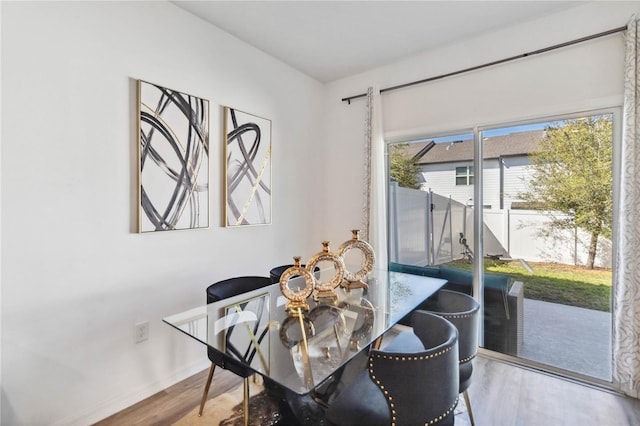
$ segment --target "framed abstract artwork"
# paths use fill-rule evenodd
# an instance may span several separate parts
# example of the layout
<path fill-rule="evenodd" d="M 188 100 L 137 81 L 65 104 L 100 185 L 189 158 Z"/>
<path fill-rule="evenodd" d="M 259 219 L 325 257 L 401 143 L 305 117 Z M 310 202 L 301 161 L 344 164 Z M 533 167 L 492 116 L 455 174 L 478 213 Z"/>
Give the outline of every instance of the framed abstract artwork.
<path fill-rule="evenodd" d="M 271 120 L 255 116 L 226 106 L 224 110 L 225 160 L 225 201 L 224 218 L 226 226 L 263 225 L 271 223 Z"/>
<path fill-rule="evenodd" d="M 137 81 L 138 102 L 138 170 L 139 174 L 138 197 L 138 232 L 144 232 L 204 228 L 209 227 L 209 101 L 200 98 L 140 80 Z"/>

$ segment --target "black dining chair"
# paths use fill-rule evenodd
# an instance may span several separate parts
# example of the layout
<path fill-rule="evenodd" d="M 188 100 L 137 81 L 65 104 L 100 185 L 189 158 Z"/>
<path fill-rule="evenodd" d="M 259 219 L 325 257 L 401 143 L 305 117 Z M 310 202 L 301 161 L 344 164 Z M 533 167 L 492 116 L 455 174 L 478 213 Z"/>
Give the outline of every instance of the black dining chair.
<path fill-rule="evenodd" d="M 473 361 L 478 351 L 479 319 L 479 303 L 469 295 L 455 291 L 441 290 L 420 307 L 421 312 L 428 312 L 443 317 L 452 323 L 458 329 L 459 347 L 459 367 L 460 371 L 459 378 L 459 393 L 463 393 L 471 426 L 475 425 L 468 392 L 473 370 Z M 427 334 L 431 331 L 420 324 L 413 324 L 415 333 L 419 336 L 423 334 Z"/>
<path fill-rule="evenodd" d="M 270 277 L 252 276 L 243 276 L 231 278 L 211 284 L 206 290 L 207 304 L 222 300 L 271 285 L 272 283 Z M 199 416 L 201 416 L 206 402 L 216 365 L 231 371 L 244 379 L 244 424 L 248 425 L 249 413 L 248 405 L 249 399 L 249 377 L 253 375 L 253 371 L 249 368 L 241 360 L 235 361 L 228 359 L 223 359 L 221 355 L 208 347 L 208 356 L 211 361 L 211 365 L 199 408 Z"/>
<path fill-rule="evenodd" d="M 292 264 L 285 264 L 287 265 L 282 265 L 275 267 L 270 270 L 270 278 L 272 283 L 278 283 L 283 273 L 289 268 L 295 266 Z M 304 267 L 304 264 L 300 266 Z"/>
<path fill-rule="evenodd" d="M 413 322 L 429 332 L 417 335 L 410 331 L 401 332 L 382 350 L 371 350 L 367 369 L 359 374 L 354 381 L 331 402 L 326 412 L 327 421 L 337 426 L 362 425 L 372 426 L 383 425 L 454 425 L 454 410 L 458 401 L 459 370 L 458 365 L 458 334 L 456 329 L 451 323 L 439 316 L 423 312 L 414 312 Z"/>
<path fill-rule="evenodd" d="M 294 266 L 294 264 L 286 264 L 288 265 L 283 265 L 275 267 L 270 270 L 270 274 L 271 282 L 274 283 L 279 283 L 281 277 L 284 272 L 289 268 Z M 317 273 L 321 270 L 320 269 L 317 265 L 314 269 L 314 273 L 318 274 Z M 305 267 L 304 263 L 303 265 L 302 263 L 301 267 Z"/>

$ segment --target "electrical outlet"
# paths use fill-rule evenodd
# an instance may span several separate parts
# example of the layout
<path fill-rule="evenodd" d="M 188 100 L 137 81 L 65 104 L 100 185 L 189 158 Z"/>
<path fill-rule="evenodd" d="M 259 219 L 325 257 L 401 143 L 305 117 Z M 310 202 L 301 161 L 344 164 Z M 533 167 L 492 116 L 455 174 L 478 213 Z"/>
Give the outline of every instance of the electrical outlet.
<path fill-rule="evenodd" d="M 135 324 L 135 342 L 136 344 L 148 340 L 149 336 L 149 325 L 148 321 L 145 321 Z"/>

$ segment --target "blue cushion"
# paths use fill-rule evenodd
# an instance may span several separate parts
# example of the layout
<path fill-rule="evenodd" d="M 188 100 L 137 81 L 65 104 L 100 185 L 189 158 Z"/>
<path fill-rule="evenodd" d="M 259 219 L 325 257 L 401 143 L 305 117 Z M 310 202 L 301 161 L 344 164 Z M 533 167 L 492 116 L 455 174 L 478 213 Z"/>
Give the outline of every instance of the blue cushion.
<path fill-rule="evenodd" d="M 389 267 L 390 271 L 446 279 L 449 283 L 467 286 L 472 286 L 473 282 L 473 272 L 469 270 L 465 270 L 444 265 L 436 266 L 423 266 L 409 265 L 390 262 Z M 493 273 L 484 273 L 484 280 L 485 288 L 490 288 L 508 291 L 511 279 L 508 275 Z"/>
<path fill-rule="evenodd" d="M 437 266 L 422 266 L 410 265 L 390 262 L 389 266 L 389 270 L 395 272 L 407 273 L 408 274 L 440 278 L 440 268 Z"/>
<path fill-rule="evenodd" d="M 473 282 L 473 272 L 456 268 L 450 267 L 446 265 L 440 265 L 440 274 L 441 278 L 446 279 L 448 282 L 458 284 L 471 286 Z"/>
<path fill-rule="evenodd" d="M 441 277 L 452 283 L 467 285 L 471 286 L 473 282 L 473 272 L 456 268 L 450 267 L 446 265 L 440 265 Z M 485 288 L 489 288 L 503 290 L 508 290 L 511 278 L 506 274 L 489 273 L 485 272 L 484 277 L 484 282 Z"/>
<path fill-rule="evenodd" d="M 492 273 L 484 273 L 484 282 L 485 288 L 493 288 L 508 291 L 511 279 L 508 275 Z"/>

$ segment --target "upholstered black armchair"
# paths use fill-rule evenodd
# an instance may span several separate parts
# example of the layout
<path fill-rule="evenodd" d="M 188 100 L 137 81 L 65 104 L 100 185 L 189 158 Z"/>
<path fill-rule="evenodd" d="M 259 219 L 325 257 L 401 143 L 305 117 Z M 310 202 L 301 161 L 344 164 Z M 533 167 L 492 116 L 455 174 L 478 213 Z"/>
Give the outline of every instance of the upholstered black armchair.
<path fill-rule="evenodd" d="M 279 283 L 281 277 L 284 272 L 289 268 L 295 266 L 292 264 L 285 264 L 287 265 L 283 265 L 275 267 L 270 270 L 270 274 L 271 282 L 274 283 Z M 313 271 L 316 272 L 316 273 L 320 271 L 320 268 L 316 266 Z M 300 265 L 304 268 L 305 266 L 304 264 Z"/>
<path fill-rule="evenodd" d="M 226 299 L 243 293 L 255 290 L 271 285 L 271 279 L 268 277 L 252 276 L 245 276 L 241 277 L 236 277 L 217 282 L 211 285 L 206 289 L 207 303 L 211 303 Z M 231 371 L 237 375 L 244 378 L 244 423 L 248 424 L 249 377 L 253 374 L 252 370 L 248 368 L 241 362 L 224 361 L 221 356 L 208 347 L 208 357 L 212 361 L 207 380 L 203 393 L 199 410 L 199 415 L 201 416 L 206 402 L 216 365 Z"/>
<path fill-rule="evenodd" d="M 475 425 L 468 392 L 468 388 L 470 384 L 473 370 L 473 362 L 478 350 L 479 305 L 477 301 L 468 295 L 458 292 L 445 290 L 441 290 L 435 295 L 426 301 L 421 307 L 426 312 L 441 316 L 451 322 L 458 330 L 460 379 L 459 392 L 463 393 L 471 425 Z M 414 331 L 418 336 L 430 334 L 429 325 L 418 322 L 413 322 Z"/>
<path fill-rule="evenodd" d="M 355 380 L 333 400 L 326 412 L 327 421 L 334 425 L 436 425 L 454 425 L 454 410 L 458 400 L 459 369 L 458 364 L 458 341 L 456 328 L 449 322 L 438 316 L 423 312 L 416 312 L 414 321 L 420 324 L 430 331 L 418 337 L 413 332 L 402 332 L 382 350 L 372 350 L 369 356 L 368 368 L 357 376 Z"/>
<path fill-rule="evenodd" d="M 291 264 L 286 264 L 288 265 L 283 265 L 275 267 L 270 270 L 270 278 L 272 283 L 278 283 L 283 273 L 289 268 L 295 265 Z"/>

